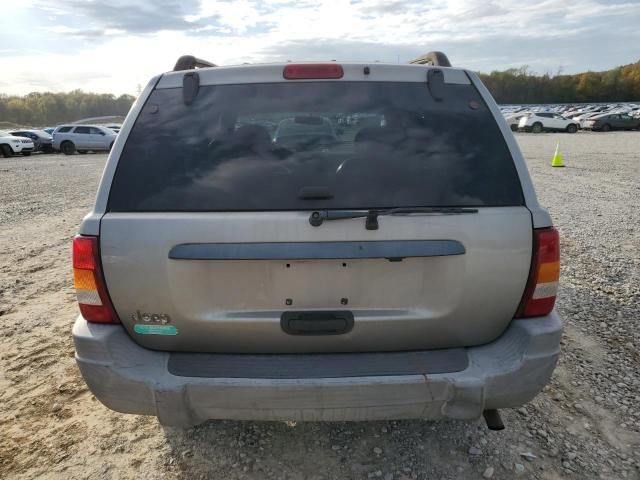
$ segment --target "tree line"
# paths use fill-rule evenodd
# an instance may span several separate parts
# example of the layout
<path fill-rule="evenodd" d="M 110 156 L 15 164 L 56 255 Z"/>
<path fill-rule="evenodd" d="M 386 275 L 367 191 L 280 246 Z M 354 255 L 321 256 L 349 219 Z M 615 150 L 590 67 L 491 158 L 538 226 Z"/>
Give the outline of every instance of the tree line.
<path fill-rule="evenodd" d="M 588 72 L 570 75 L 556 74 L 535 75 L 526 66 L 519 68 L 480 74 L 481 79 L 499 104 L 604 102 L 631 101 L 640 101 L 640 62 L 600 72 Z M 57 124 L 92 117 L 115 115 L 126 115 L 135 99 L 132 95 L 121 95 L 88 93 L 81 90 L 75 90 L 67 93 L 35 92 L 22 96 L 13 96 L 0 94 L 0 123 L 9 123 L 24 126 L 53 126 Z"/>
<path fill-rule="evenodd" d="M 105 116 L 126 115 L 135 99 L 133 95 L 121 95 L 89 93 L 81 90 L 74 90 L 66 93 L 40 92 L 33 92 L 23 96 L 13 96 L 0 94 L 0 122 L 26 126 L 54 126 L 60 123 L 73 121 L 91 117 Z"/>
<path fill-rule="evenodd" d="M 499 104 L 558 103 L 617 102 L 640 101 L 640 62 L 639 62 L 600 72 L 587 72 L 570 75 L 556 74 L 535 75 L 525 66 L 520 68 L 503 71 L 494 71 L 489 74 L 479 74 L 482 80 Z"/>

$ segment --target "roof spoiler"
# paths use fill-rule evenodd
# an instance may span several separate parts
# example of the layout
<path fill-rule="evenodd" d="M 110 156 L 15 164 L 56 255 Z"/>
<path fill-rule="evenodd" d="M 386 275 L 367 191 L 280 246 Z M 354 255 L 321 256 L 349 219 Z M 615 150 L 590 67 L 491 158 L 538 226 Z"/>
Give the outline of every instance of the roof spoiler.
<path fill-rule="evenodd" d="M 409 61 L 410 64 L 416 64 L 438 66 L 447 67 L 451 67 L 451 64 L 448 58 L 443 52 L 437 51 L 433 51 Z"/>
<path fill-rule="evenodd" d="M 182 55 L 177 61 L 172 71 L 177 71 L 192 70 L 197 68 L 216 67 L 217 65 L 211 62 L 195 57 L 192 55 Z M 450 67 L 452 66 L 447 56 L 443 52 L 437 51 L 433 51 L 409 61 L 410 64 L 417 64 Z"/>
<path fill-rule="evenodd" d="M 177 61 L 172 71 L 177 71 L 192 70 L 197 68 L 216 67 L 217 65 L 205 60 L 197 58 L 191 55 L 182 55 Z"/>

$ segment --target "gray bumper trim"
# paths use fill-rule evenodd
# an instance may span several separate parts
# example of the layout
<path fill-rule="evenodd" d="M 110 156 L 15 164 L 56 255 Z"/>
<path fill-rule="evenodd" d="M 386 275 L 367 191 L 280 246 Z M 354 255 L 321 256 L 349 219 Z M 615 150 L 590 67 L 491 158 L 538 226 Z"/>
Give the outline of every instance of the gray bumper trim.
<path fill-rule="evenodd" d="M 171 374 L 184 377 L 286 379 L 330 378 L 448 373 L 464 370 L 469 365 L 465 349 L 454 349 L 404 352 L 360 353 L 292 354 L 264 354 L 260 355 L 242 354 L 221 354 L 173 353 L 169 355 L 168 369 Z"/>
<path fill-rule="evenodd" d="M 466 349 L 469 364 L 465 370 L 450 373 L 327 378 L 204 378 L 175 376 L 168 371 L 170 353 L 148 350 L 136 344 L 121 326 L 92 324 L 79 317 L 73 328 L 77 363 L 89 387 L 98 399 L 108 407 L 119 412 L 155 415 L 166 425 L 189 426 L 211 419 L 329 421 L 417 418 L 436 419 L 470 419 L 479 417 L 484 409 L 518 406 L 532 399 L 547 383 L 557 362 L 561 333 L 561 321 L 555 312 L 548 316 L 514 321 L 501 337 L 486 345 Z"/>

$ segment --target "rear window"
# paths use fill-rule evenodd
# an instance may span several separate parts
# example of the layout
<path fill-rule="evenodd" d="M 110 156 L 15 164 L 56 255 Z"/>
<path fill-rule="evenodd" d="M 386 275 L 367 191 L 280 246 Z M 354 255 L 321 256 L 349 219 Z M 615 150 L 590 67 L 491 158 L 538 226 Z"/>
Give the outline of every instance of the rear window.
<path fill-rule="evenodd" d="M 283 82 L 270 84 L 202 86 L 193 104 L 185 105 L 181 88 L 155 90 L 145 104 L 124 146 L 112 184 L 109 202 L 109 211 L 240 211 L 383 208 L 425 206 L 508 206 L 524 204 L 519 180 L 508 148 L 494 118 L 473 86 L 444 84 L 441 101 L 433 100 L 426 83 L 358 82 Z M 302 193 L 308 189 L 325 193 L 312 198 Z"/>
<path fill-rule="evenodd" d="M 73 128 L 69 126 L 66 126 L 64 127 L 59 128 L 58 133 L 64 133 L 68 132 Z"/>

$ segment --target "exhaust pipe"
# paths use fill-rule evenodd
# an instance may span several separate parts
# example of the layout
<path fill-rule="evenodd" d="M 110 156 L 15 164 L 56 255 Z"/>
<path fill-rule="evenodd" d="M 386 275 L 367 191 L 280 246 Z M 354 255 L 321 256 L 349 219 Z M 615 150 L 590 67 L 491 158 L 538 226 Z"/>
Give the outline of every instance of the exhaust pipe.
<path fill-rule="evenodd" d="M 494 431 L 499 431 L 504 429 L 505 427 L 498 410 L 496 409 L 483 410 L 483 415 L 487 425 L 488 429 Z"/>

